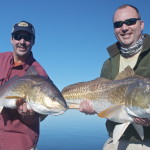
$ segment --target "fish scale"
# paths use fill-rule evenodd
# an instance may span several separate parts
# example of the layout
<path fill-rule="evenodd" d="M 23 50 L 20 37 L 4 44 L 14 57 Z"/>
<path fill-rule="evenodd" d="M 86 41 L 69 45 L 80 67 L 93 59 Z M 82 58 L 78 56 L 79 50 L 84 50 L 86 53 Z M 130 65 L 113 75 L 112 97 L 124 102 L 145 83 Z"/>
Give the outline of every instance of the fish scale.
<path fill-rule="evenodd" d="M 68 108 L 66 102 L 63 97 L 61 93 L 51 80 L 45 78 L 39 75 L 26 75 L 22 77 L 15 77 L 10 80 L 0 87 L 0 106 L 1 106 L 14 109 L 15 107 L 16 109 L 16 101 L 19 99 L 24 99 L 27 104 L 28 105 L 35 111 L 41 114 L 48 115 L 56 115 L 63 114 L 67 109 Z"/>
<path fill-rule="evenodd" d="M 79 108 L 80 104 L 83 100 L 85 100 L 92 105 L 92 107 L 97 113 L 99 117 L 106 118 L 112 121 L 117 122 L 122 124 L 116 126 L 113 133 L 113 142 L 117 142 L 129 124 L 132 124 L 137 132 L 141 138 L 142 140 L 144 136 L 143 126 L 142 128 L 142 126 L 135 123 L 133 119 L 133 116 L 142 118 L 146 118 L 150 119 L 150 79 L 135 75 L 134 71 L 128 66 L 125 70 L 118 74 L 115 80 L 111 80 L 105 79 L 100 77 L 86 82 L 81 82 L 64 87 L 62 91 L 61 91 L 67 103 L 69 108 Z M 86 109 L 84 106 L 84 110 Z"/>

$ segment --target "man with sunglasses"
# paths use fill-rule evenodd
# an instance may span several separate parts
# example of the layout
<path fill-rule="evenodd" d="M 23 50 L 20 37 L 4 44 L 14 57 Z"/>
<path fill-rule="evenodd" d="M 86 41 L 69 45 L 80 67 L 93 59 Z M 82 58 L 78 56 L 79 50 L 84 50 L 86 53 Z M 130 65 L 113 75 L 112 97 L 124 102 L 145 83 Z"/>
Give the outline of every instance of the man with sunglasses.
<path fill-rule="evenodd" d="M 116 37 L 118 41 L 114 44 L 108 47 L 108 52 L 110 56 L 110 58 L 106 60 L 102 68 L 101 73 L 101 77 L 109 79 L 114 80 L 118 73 L 122 71 L 129 65 L 135 72 L 138 75 L 146 77 L 150 77 L 150 71 L 149 67 L 150 61 L 150 36 L 146 34 L 142 34 L 144 27 L 144 23 L 141 19 L 140 13 L 139 12 L 137 8 L 131 5 L 123 5 L 119 7 L 118 7 L 114 14 L 113 19 L 114 32 Z M 141 140 L 139 136 L 131 124 L 124 133 L 124 134 L 121 138 L 118 143 L 114 144 L 113 142 L 112 144 L 112 133 L 117 123 L 107 120 L 106 123 L 106 127 L 110 137 L 103 147 L 103 150 L 146 150 L 150 149 L 150 121 L 146 119 L 136 118 L 134 118 L 135 122 L 138 124 L 142 125 L 144 129 L 144 140 Z M 92 106 L 88 101 L 84 101 L 80 106 L 79 110 L 87 114 L 94 114 L 95 112 L 92 107 Z"/>
<path fill-rule="evenodd" d="M 27 106 L 23 99 L 18 100 L 16 104 L 18 109 L 1 108 L 0 112 L 0 150 L 36 150 L 36 146 L 38 141 L 39 135 L 39 119 L 44 119 L 46 116 L 38 114 L 31 109 L 29 110 L 28 111 Z M 20 77 L 25 75 L 28 71 L 28 70 L 33 71 L 44 77 L 49 79 L 48 75 L 47 74 L 43 68 L 34 58 L 31 50 L 35 42 L 35 32 L 34 28 L 32 24 L 26 21 L 21 21 L 21 22 L 14 24 L 12 32 L 11 41 L 13 48 L 13 52 L 8 52 L 0 53 L 0 85 L 2 85 L 6 82 L 11 79 L 12 80 L 14 76 L 18 76 Z"/>

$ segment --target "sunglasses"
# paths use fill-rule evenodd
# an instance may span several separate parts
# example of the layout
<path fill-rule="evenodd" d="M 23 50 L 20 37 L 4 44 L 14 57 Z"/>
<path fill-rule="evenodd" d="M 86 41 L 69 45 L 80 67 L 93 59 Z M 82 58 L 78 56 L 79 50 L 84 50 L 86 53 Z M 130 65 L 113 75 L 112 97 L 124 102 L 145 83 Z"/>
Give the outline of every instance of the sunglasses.
<path fill-rule="evenodd" d="M 28 35 L 22 34 L 14 34 L 13 37 L 14 39 L 20 41 L 18 40 L 24 39 L 26 41 L 32 41 L 30 40 L 34 37 L 32 35 L 26 34 Z"/>
<path fill-rule="evenodd" d="M 120 21 L 114 22 L 114 28 L 119 28 L 123 26 L 123 24 L 126 24 L 128 26 L 136 24 L 137 19 L 138 20 L 141 20 L 141 18 L 132 18 L 128 19 L 124 21 Z"/>

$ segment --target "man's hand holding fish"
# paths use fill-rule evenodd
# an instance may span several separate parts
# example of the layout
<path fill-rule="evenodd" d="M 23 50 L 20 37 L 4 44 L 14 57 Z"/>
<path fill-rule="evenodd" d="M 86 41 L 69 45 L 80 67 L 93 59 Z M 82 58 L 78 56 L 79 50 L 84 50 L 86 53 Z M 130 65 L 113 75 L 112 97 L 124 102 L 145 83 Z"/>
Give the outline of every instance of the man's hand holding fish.
<path fill-rule="evenodd" d="M 16 104 L 19 114 L 24 115 L 34 115 L 35 113 L 33 109 L 29 109 L 27 106 L 27 104 L 24 99 L 20 99 L 16 101 Z"/>
<path fill-rule="evenodd" d="M 144 118 L 134 117 L 134 120 L 137 124 L 142 125 L 147 127 L 150 126 L 150 120 L 148 118 Z"/>
<path fill-rule="evenodd" d="M 79 111 L 84 113 L 87 114 L 91 115 L 96 114 L 96 111 L 93 109 L 92 104 L 91 102 L 87 100 L 83 100 L 80 104 L 79 107 Z"/>
<path fill-rule="evenodd" d="M 91 102 L 87 100 L 83 100 L 80 104 L 79 107 L 79 111 L 84 113 L 87 114 L 91 115 L 96 114 L 96 113 L 92 106 Z M 136 123 L 140 125 L 146 126 L 146 127 L 150 126 L 150 120 L 146 118 L 144 118 L 134 117 L 133 119 L 135 123 Z"/>

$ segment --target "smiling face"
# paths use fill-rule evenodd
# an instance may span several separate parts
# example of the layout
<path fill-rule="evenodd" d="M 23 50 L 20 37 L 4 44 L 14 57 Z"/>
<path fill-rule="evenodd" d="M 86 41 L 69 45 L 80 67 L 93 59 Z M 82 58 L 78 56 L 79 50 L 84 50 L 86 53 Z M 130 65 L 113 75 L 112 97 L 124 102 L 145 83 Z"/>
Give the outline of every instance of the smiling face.
<path fill-rule="evenodd" d="M 26 58 L 28 56 L 29 56 L 30 53 L 33 45 L 34 45 L 34 37 L 33 39 L 32 35 L 25 31 L 20 31 L 16 32 L 13 36 L 12 34 L 11 42 L 13 46 L 14 52 L 14 59 L 16 59 L 16 61 L 20 59 L 22 59 L 22 60 Z"/>
<path fill-rule="evenodd" d="M 114 32 L 116 37 L 122 46 L 123 47 L 128 48 L 134 45 L 138 40 L 141 37 L 142 31 L 144 28 L 144 22 L 141 20 L 137 20 L 135 24 L 129 26 L 124 23 L 122 26 L 123 27 L 115 28 L 114 27 Z M 113 22 L 122 21 L 124 21 L 131 18 L 140 18 L 140 17 L 137 11 L 133 8 L 129 6 L 128 6 L 121 8 L 117 9 L 117 10 L 114 15 Z"/>

